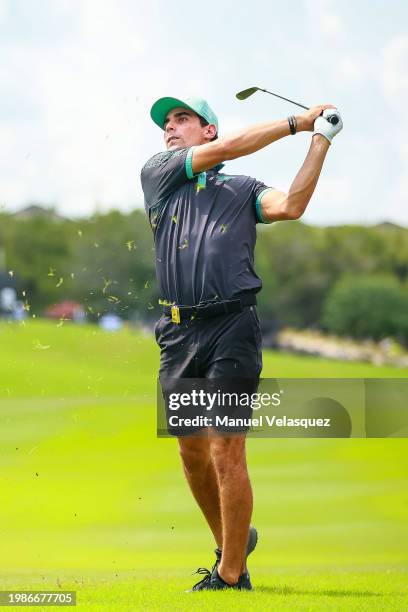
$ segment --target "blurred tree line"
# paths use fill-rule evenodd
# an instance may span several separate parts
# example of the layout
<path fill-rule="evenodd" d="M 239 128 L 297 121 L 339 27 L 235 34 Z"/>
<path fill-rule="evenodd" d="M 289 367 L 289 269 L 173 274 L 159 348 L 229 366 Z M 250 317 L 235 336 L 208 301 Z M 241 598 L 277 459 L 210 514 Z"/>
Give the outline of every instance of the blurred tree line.
<path fill-rule="evenodd" d="M 263 280 L 263 289 L 258 301 L 264 328 L 272 330 L 287 325 L 301 328 L 310 327 L 358 338 L 369 337 L 377 339 L 390 335 L 408 343 L 408 229 L 386 223 L 372 227 L 358 226 L 314 227 L 296 220 L 259 227 L 255 262 L 257 272 Z M 31 312 L 41 314 L 48 305 L 67 299 L 79 300 L 84 306 L 89 319 L 96 320 L 100 314 L 109 311 L 129 319 L 154 320 L 159 316 L 158 295 L 155 279 L 153 236 L 144 211 L 137 209 L 128 214 L 115 211 L 75 220 L 43 216 L 24 219 L 4 212 L 0 214 L 0 247 L 5 248 L 6 270 L 15 277 L 20 298 L 27 303 Z"/>
<path fill-rule="evenodd" d="M 60 218 L 56 220 L 43 216 L 26 219 L 17 219 L 11 214 L 0 214 L 0 244 L 5 248 L 7 272 L 15 277 L 20 299 L 27 300 L 31 312 L 41 314 L 49 305 L 66 300 L 77 300 L 82 303 L 90 320 L 96 320 L 101 313 L 115 312 L 124 318 L 147 317 L 157 304 L 153 244 L 150 226 L 143 211 L 136 210 L 128 215 L 115 211 L 104 214 L 95 214 L 91 218 L 74 220 Z"/>

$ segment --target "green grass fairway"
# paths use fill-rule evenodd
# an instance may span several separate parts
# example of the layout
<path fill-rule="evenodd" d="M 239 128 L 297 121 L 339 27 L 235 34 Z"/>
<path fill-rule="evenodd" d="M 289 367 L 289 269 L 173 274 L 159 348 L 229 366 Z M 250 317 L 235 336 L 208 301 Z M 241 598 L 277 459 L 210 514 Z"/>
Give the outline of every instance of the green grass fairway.
<path fill-rule="evenodd" d="M 77 590 L 78 609 L 86 611 L 186 610 L 408 610 L 408 441 L 403 439 L 248 439 L 248 457 L 255 498 L 254 522 L 261 538 L 249 564 L 255 592 L 189 593 L 183 592 L 201 577 L 190 575 L 200 566 L 212 567 L 214 543 L 182 476 L 176 440 L 155 438 L 155 380 L 159 356 L 153 337 L 127 330 L 111 334 L 90 325 L 79 326 L 32 320 L 23 324 L 0 323 L 0 459 L 1 473 L 0 518 L 1 541 L 0 570 L 2 589 Z M 264 377 L 406 377 L 408 371 L 302 357 L 264 351 Z"/>

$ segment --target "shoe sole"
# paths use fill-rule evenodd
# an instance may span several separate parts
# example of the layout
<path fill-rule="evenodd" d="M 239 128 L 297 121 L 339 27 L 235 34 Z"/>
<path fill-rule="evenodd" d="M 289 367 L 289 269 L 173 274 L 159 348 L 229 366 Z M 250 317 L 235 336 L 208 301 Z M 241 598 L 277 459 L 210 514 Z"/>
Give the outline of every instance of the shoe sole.
<path fill-rule="evenodd" d="M 246 553 L 246 557 L 247 557 L 252 553 L 256 546 L 258 541 L 258 533 L 255 527 L 251 526 L 250 527 Z"/>
<path fill-rule="evenodd" d="M 246 558 L 253 552 L 256 547 L 258 540 L 258 533 L 256 528 L 252 526 L 250 526 L 247 546 L 246 553 Z M 186 593 L 195 592 L 193 589 L 189 589 L 185 591 Z M 251 584 L 249 589 L 239 589 L 242 590 L 253 590 L 253 588 Z"/>

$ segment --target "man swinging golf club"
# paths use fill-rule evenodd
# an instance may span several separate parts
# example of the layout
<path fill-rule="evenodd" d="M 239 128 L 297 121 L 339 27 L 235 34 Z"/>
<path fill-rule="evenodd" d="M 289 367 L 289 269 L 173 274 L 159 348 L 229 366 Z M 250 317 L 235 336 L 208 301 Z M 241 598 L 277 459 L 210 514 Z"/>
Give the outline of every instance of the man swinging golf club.
<path fill-rule="evenodd" d="M 324 160 L 333 138 L 342 128 L 341 118 L 331 124 L 332 104 L 316 106 L 299 115 L 263 124 L 253 125 L 228 136 L 218 137 L 218 119 L 204 99 L 180 99 L 167 97 L 156 100 L 151 109 L 151 118 L 163 131 L 166 150 L 148 160 L 141 172 L 146 211 L 154 234 L 157 279 L 161 296 L 162 314 L 155 327 L 156 340 L 161 350 L 159 376 L 164 397 L 168 399 L 176 381 L 192 379 L 223 384 L 225 380 L 243 381 L 244 388 L 256 390 L 262 368 L 261 333 L 256 307 L 256 295 L 263 286 L 254 269 L 254 251 L 256 239 L 256 224 L 299 219 L 305 211 L 316 186 Z M 246 428 L 213 432 L 206 426 L 186 426 L 183 430 L 171 428 L 168 418 L 168 432 L 177 436 L 185 475 L 194 496 L 213 534 L 217 546 L 215 563 L 211 572 L 202 568 L 197 571 L 205 576 L 191 590 L 252 589 L 245 561 L 257 543 L 257 531 L 250 524 L 252 509 L 252 492 L 246 465 L 245 446 Z M 280 191 L 248 176 L 228 175 L 220 172 L 224 162 L 251 154 L 288 135 L 305 131 L 313 132 L 308 153 L 288 192 Z"/>

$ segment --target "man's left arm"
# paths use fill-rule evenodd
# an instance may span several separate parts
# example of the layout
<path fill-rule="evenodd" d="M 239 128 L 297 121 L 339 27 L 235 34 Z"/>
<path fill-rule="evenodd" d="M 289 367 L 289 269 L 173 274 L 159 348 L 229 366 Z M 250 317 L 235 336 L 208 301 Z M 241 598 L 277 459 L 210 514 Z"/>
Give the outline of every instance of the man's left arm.
<path fill-rule="evenodd" d="M 332 139 L 342 128 L 341 118 L 340 125 L 335 127 L 330 124 L 323 117 L 319 117 L 314 126 L 315 130 L 309 150 L 304 162 L 287 193 L 275 190 L 268 190 L 261 197 L 260 206 L 262 219 L 266 224 L 275 221 L 299 219 L 304 212 L 312 196 L 319 178 L 324 161 Z"/>

